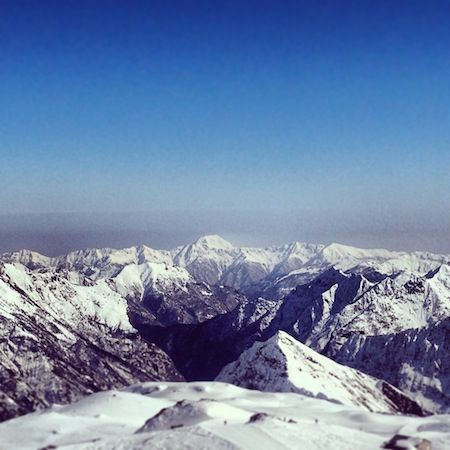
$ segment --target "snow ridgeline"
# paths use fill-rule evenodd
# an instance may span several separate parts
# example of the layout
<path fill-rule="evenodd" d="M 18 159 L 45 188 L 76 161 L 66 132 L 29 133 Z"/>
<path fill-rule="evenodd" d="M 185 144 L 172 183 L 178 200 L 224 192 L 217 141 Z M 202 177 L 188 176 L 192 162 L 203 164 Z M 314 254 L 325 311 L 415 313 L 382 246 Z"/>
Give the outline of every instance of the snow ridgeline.
<path fill-rule="evenodd" d="M 351 269 L 362 272 L 367 269 L 384 274 L 391 274 L 403 271 L 424 274 L 450 262 L 450 255 L 439 255 L 426 252 L 397 252 L 379 249 L 367 250 L 335 243 L 327 245 L 298 242 L 277 246 L 262 248 L 236 247 L 217 235 L 202 236 L 194 242 L 171 250 L 156 250 L 144 245 L 117 250 L 111 248 L 78 250 L 59 257 L 48 257 L 32 251 L 24 250 L 3 254 L 0 259 L 7 262 L 19 262 L 32 269 L 52 267 L 81 273 L 95 279 L 115 276 L 126 266 L 131 264 L 156 263 L 185 268 L 196 280 L 212 285 L 225 285 L 251 293 L 269 292 L 271 296 L 282 297 L 298 285 L 309 281 L 328 268 L 333 267 L 345 271 Z"/>
<path fill-rule="evenodd" d="M 69 450 L 181 449 L 196 450 L 200 448 L 235 450 L 259 449 L 290 450 L 296 448 L 312 450 L 370 450 L 379 449 L 397 435 L 408 436 L 402 440 L 412 447 L 419 443 L 431 442 L 433 450 L 447 450 L 450 445 L 450 416 L 416 417 L 366 412 L 360 409 L 294 393 L 270 393 L 247 390 L 222 382 L 171 383 L 153 382 L 136 385 L 121 391 L 109 391 L 91 395 L 69 406 L 56 406 L 40 413 L 34 413 L 0 424 L 1 447 L 6 449 L 29 450 L 60 447 Z"/>

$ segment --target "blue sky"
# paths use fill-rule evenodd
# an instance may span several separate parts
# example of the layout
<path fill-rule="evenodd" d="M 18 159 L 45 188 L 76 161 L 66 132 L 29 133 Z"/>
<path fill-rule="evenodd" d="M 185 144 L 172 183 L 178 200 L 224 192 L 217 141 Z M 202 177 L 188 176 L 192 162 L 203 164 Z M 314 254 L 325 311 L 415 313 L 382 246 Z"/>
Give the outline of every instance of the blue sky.
<path fill-rule="evenodd" d="M 450 251 L 450 149 L 450 1 L 320 1 L 190 1 L 0 1 L 0 202 L 2 213 L 24 218 L 27 214 L 79 214 L 77 223 L 90 214 L 105 215 L 95 223 L 101 229 L 108 214 L 145 214 L 159 218 L 160 228 L 170 223 L 173 236 L 181 231 L 171 221 L 176 217 L 202 217 L 194 233 L 219 232 L 244 240 L 235 224 L 252 222 L 250 236 L 260 235 L 259 243 L 311 238 L 318 241 L 339 240 L 355 244 Z M 220 228 L 215 217 L 234 216 L 233 227 Z M 266 233 L 260 224 L 269 217 L 278 219 L 270 227 Z M 164 246 L 169 239 L 158 239 L 156 245 Z M 41 222 L 51 228 L 53 218 Z M 3 247 L 11 246 L 5 234 Z M 130 234 L 131 240 L 147 236 Z M 48 238 L 36 246 L 45 248 Z"/>

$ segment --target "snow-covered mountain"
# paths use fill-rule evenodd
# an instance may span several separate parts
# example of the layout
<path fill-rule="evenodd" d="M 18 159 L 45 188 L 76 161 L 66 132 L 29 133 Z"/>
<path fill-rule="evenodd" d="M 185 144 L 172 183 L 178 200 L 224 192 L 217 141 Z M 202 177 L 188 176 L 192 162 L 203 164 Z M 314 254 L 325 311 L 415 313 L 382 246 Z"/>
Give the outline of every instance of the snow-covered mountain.
<path fill-rule="evenodd" d="M 151 342 L 143 340 L 138 329 L 144 324 L 150 323 L 159 327 L 174 323 L 197 323 L 232 310 L 244 298 L 230 288 L 207 285 L 194 279 L 185 269 L 165 263 L 147 262 L 141 264 L 129 263 L 113 277 L 105 276 L 118 270 L 118 264 L 113 271 L 95 260 L 95 271 L 87 270 L 89 259 L 80 265 L 81 272 L 75 271 L 73 266 L 62 266 L 57 264 L 37 265 L 38 261 L 48 263 L 48 259 L 39 258 L 34 254 L 27 254 L 33 262 L 28 268 L 19 263 L 0 263 L 0 420 L 57 402 L 65 403 L 93 391 L 126 385 L 136 381 L 182 379 L 169 357 Z M 95 275 L 93 279 L 85 274 Z"/>
<path fill-rule="evenodd" d="M 200 278 L 196 278 L 186 269 L 173 263 L 172 252 L 155 250 L 145 246 L 138 246 L 120 250 L 108 249 L 91 249 L 75 251 L 63 256 L 52 258 L 25 250 L 1 255 L 0 260 L 11 263 L 19 263 L 34 271 L 51 270 L 58 272 L 67 272 L 74 281 L 77 277 L 80 284 L 86 280 L 97 281 L 112 279 L 116 289 L 123 297 L 145 304 L 158 321 L 165 323 L 188 323 L 205 320 L 221 313 L 227 312 L 237 305 L 240 296 L 231 289 L 221 285 L 208 285 Z M 209 249 L 218 247 L 213 237 L 205 237 L 190 246 L 195 248 L 204 245 Z M 179 248 L 175 253 L 182 255 L 185 250 Z M 216 296 L 220 299 L 215 302 Z"/>
<path fill-rule="evenodd" d="M 21 265 L 0 263 L 0 420 L 57 403 L 66 403 L 98 390 L 127 385 L 136 381 L 157 380 L 178 380 L 182 379 L 169 357 L 153 344 L 145 342 L 130 322 L 125 299 L 115 291 L 106 279 L 95 282 L 86 279 L 80 285 L 78 276 L 73 280 L 70 272 L 52 270 L 33 272 Z"/>
<path fill-rule="evenodd" d="M 114 390 L 91 395 L 71 405 L 53 407 L 37 414 L 31 414 L 0 424 L 1 446 L 6 449 L 25 450 L 64 448 L 75 450 L 171 449 L 176 450 L 214 449 L 231 450 L 262 449 L 285 450 L 290 449 L 327 450 L 331 448 L 341 450 L 394 448 L 386 443 L 401 440 L 405 448 L 444 450 L 450 447 L 450 415 L 416 417 L 401 415 L 371 413 L 357 407 L 339 404 L 294 393 L 272 393 L 249 390 L 220 382 L 184 383 L 161 383 L 153 382 L 133 386 L 120 391 Z"/>
<path fill-rule="evenodd" d="M 172 264 L 172 258 L 169 251 L 159 250 L 155 250 L 145 246 L 138 246 L 118 250 L 109 248 L 99 249 L 91 249 L 79 250 L 57 257 L 48 257 L 35 252 L 24 250 L 3 254 L 0 259 L 6 262 L 17 262 L 22 264 L 31 269 L 52 268 L 74 272 L 87 276 L 93 279 L 112 277 L 118 274 L 125 267 L 130 264 L 157 263 Z"/>
<path fill-rule="evenodd" d="M 302 265 L 293 268 L 289 271 L 280 271 L 263 282 L 260 293 L 266 296 L 279 298 L 287 294 L 299 285 L 307 284 L 320 274 L 331 268 L 345 272 L 363 274 L 369 279 L 377 281 L 386 276 L 391 276 L 403 272 L 412 273 L 422 277 L 440 266 L 450 264 L 450 255 L 438 255 L 425 252 L 396 252 L 379 249 L 366 250 L 334 243 L 323 247 Z"/>
<path fill-rule="evenodd" d="M 294 392 L 312 397 L 325 399 L 347 405 L 358 406 L 369 411 L 386 412 L 398 412 L 423 415 L 423 410 L 419 405 L 393 386 L 351 368 L 339 364 L 317 353 L 305 345 L 297 341 L 287 334 L 280 331 L 268 340 L 264 342 L 257 342 L 250 348 L 242 353 L 236 361 L 225 366 L 215 380 L 230 383 L 242 387 L 271 392 Z"/>
<path fill-rule="evenodd" d="M 447 411 L 449 407 L 448 387 L 450 380 L 450 361 L 448 350 L 450 346 L 450 334 L 446 333 L 448 319 L 450 315 L 450 266 L 444 265 L 424 276 L 403 272 L 376 282 L 370 281 L 363 275 L 350 274 L 331 269 L 322 274 L 310 283 L 298 287 L 278 305 L 278 309 L 266 332 L 269 336 L 282 328 L 312 348 L 338 361 L 384 379 L 419 399 L 431 410 Z"/>
<path fill-rule="evenodd" d="M 412 328 L 420 328 L 450 316 L 450 266 L 441 266 L 440 268 L 423 276 L 412 273 L 402 272 L 374 281 L 368 279 L 365 275 L 345 272 L 333 268 L 324 272 L 309 283 L 299 286 L 282 301 L 271 325 L 273 332 L 278 329 L 287 329 L 316 350 L 323 351 L 331 346 L 337 348 L 349 333 L 358 333 L 366 335 L 386 334 L 403 331 Z"/>
<path fill-rule="evenodd" d="M 154 318 L 159 324 L 168 325 L 179 323 L 198 323 L 230 311 L 242 301 L 243 296 L 231 289 L 224 286 L 210 286 L 204 282 L 199 282 L 184 268 L 163 263 L 144 263 L 139 265 L 133 264 L 127 265 L 115 278 L 111 279 L 117 290 L 129 303 L 138 306 L 140 311 L 144 308 L 147 312 L 152 314 Z M 133 316 L 139 321 L 139 311 Z"/>
<path fill-rule="evenodd" d="M 116 276 L 125 267 L 130 264 L 159 263 L 185 268 L 196 280 L 210 285 L 221 284 L 250 293 L 280 298 L 288 293 L 298 285 L 307 283 L 324 271 L 332 267 L 344 271 L 390 275 L 403 271 L 424 275 L 440 266 L 450 262 L 450 255 L 440 255 L 424 252 L 397 252 L 379 249 L 366 250 L 335 243 L 326 245 L 296 242 L 289 244 L 264 248 L 236 247 L 216 234 L 201 237 L 192 243 L 169 250 L 155 250 L 146 246 L 137 246 L 119 250 L 111 249 L 91 249 L 75 251 L 63 256 L 52 258 L 27 250 L 3 254 L 0 259 L 6 262 L 19 262 L 32 269 L 47 267 L 53 267 L 84 274 L 94 279 Z"/>
<path fill-rule="evenodd" d="M 74 251 L 58 257 L 48 257 L 32 251 L 26 250 L 3 254 L 1 260 L 8 262 L 18 262 L 32 269 L 47 268 L 52 267 L 80 273 L 94 279 L 116 276 L 125 267 L 132 264 L 138 265 L 146 263 L 160 263 L 170 266 L 178 266 L 186 269 L 197 281 L 204 282 L 210 285 L 221 284 L 240 289 L 254 285 L 269 275 L 284 274 L 303 265 L 324 246 L 311 244 L 296 243 L 280 246 L 261 248 L 236 247 L 219 236 L 215 235 L 204 236 L 189 244 L 168 251 L 164 250 L 155 250 L 145 246 L 138 246 L 118 250 L 109 248 L 101 249 L 89 249 Z"/>
<path fill-rule="evenodd" d="M 219 236 L 213 235 L 200 237 L 197 241 L 172 251 L 174 264 L 178 265 L 185 268 L 197 279 L 205 282 L 209 284 L 217 284 L 221 279 L 224 272 L 233 262 L 238 256 L 239 250 L 231 244 Z"/>

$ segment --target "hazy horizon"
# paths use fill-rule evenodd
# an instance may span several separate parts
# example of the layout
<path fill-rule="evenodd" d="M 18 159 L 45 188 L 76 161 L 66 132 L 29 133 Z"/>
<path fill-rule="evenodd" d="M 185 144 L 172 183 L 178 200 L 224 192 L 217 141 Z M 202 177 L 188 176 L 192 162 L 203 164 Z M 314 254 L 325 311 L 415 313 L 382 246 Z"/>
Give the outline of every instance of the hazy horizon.
<path fill-rule="evenodd" d="M 272 212 L 254 212 L 247 214 L 240 212 L 218 211 L 214 214 L 201 212 L 165 212 L 70 214 L 24 214 L 0 215 L 0 251 L 4 252 L 22 249 L 29 249 L 51 256 L 56 256 L 72 250 L 87 248 L 122 248 L 143 244 L 158 249 L 168 249 L 189 243 L 201 236 L 209 234 L 218 234 L 237 246 L 250 246 L 261 247 L 284 244 L 295 241 L 328 244 L 334 242 L 364 248 L 384 248 L 392 250 L 419 251 L 428 251 L 436 253 L 450 253 L 450 241 L 447 246 L 441 244 L 447 236 L 447 229 L 431 228 L 432 224 L 422 224 L 428 227 L 427 231 L 419 227 L 415 219 L 396 224 L 373 218 L 370 224 L 352 219 L 351 223 L 344 218 L 336 223 L 323 222 L 312 214 L 302 216 L 298 214 L 282 215 Z"/>
<path fill-rule="evenodd" d="M 450 253 L 450 26 L 450 2 L 364 1 L 329 2 L 285 1 L 196 2 L 160 1 L 21 2 L 7 0 L 0 3 L 0 56 L 4 69 L 0 73 L 0 152 L 3 160 L 0 166 L 0 249 L 31 248 L 51 255 L 82 247 L 121 247 L 142 243 L 165 249 L 207 233 L 218 233 L 240 245 L 271 245 L 292 240 Z"/>

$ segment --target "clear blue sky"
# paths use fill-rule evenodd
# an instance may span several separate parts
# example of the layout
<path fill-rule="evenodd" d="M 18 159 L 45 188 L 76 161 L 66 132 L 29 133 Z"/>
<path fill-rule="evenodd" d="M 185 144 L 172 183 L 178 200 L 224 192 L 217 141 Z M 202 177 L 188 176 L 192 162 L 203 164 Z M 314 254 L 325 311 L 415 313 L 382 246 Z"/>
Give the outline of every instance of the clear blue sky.
<path fill-rule="evenodd" d="M 53 213 L 142 213 L 161 217 L 181 215 L 203 218 L 196 232 L 219 232 L 239 236 L 237 223 L 276 217 L 289 232 L 274 225 L 264 239 L 274 242 L 281 239 L 342 240 L 353 244 L 450 250 L 450 1 L 440 1 L 185 1 L 40 1 L 0 0 L 0 206 L 3 214 Z M 212 218 L 234 213 L 233 227 L 222 230 Z M 327 233 L 311 234 L 314 229 L 327 223 Z M 433 242 L 426 239 L 433 232 Z"/>

